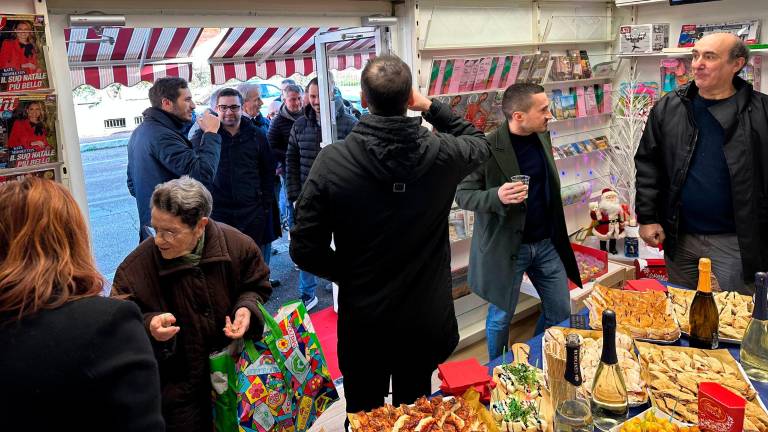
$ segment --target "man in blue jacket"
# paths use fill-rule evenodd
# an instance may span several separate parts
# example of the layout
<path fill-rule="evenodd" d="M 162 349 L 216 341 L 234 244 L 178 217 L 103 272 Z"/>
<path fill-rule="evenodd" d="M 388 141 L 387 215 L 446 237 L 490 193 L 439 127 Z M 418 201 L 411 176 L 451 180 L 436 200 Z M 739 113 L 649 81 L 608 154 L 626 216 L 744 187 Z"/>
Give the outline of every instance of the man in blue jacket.
<path fill-rule="evenodd" d="M 277 238 L 274 231 L 272 213 L 275 200 L 274 192 L 275 162 L 264 131 L 253 123 L 250 118 L 243 115 L 243 96 L 236 90 L 229 87 L 220 90 L 212 101 L 221 121 L 217 134 L 221 139 L 221 154 L 214 179 L 208 186 L 213 198 L 213 208 L 211 216 L 214 220 L 230 225 L 252 238 L 260 248 L 266 264 L 271 253 L 271 242 Z M 193 145 L 197 145 L 206 135 L 199 129 L 192 138 Z"/>
<path fill-rule="evenodd" d="M 186 123 L 191 121 L 195 105 L 185 79 L 174 77 L 165 77 L 157 80 L 149 91 L 149 98 L 152 106 L 143 112 L 144 120 L 132 133 L 128 143 L 127 186 L 131 195 L 136 198 L 140 224 L 139 235 L 142 242 L 148 235 L 144 227 L 148 226 L 151 220 L 149 201 L 156 185 L 187 175 L 207 184 L 213 181 L 219 161 L 221 139 L 217 133 L 220 123 L 219 118 L 207 112 L 200 116 L 198 123 L 202 132 L 202 138 L 195 146 L 188 140 L 184 132 Z"/>

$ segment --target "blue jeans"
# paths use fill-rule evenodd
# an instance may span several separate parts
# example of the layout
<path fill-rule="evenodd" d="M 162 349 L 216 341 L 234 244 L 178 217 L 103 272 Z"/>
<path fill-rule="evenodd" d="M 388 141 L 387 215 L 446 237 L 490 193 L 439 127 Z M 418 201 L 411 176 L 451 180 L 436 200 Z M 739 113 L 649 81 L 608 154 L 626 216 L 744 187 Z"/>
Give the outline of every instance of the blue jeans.
<path fill-rule="evenodd" d="M 294 209 L 291 203 L 287 197 L 287 185 L 286 180 L 284 174 L 280 178 L 281 186 L 279 196 L 279 205 L 281 216 L 281 223 L 285 223 L 289 229 L 293 226 L 294 220 Z"/>
<path fill-rule="evenodd" d="M 519 293 L 524 273 L 527 273 L 541 300 L 543 312 L 536 326 L 536 334 L 543 332 L 546 327 L 553 326 L 566 319 L 570 316 L 570 299 L 567 276 L 561 260 L 554 246 L 548 238 L 538 242 L 521 245 L 514 263 L 515 267 L 515 274 L 510 287 Z M 508 346 L 509 334 L 509 328 L 513 313 L 509 313 L 493 304 L 489 304 L 488 314 L 486 321 L 486 335 L 488 343 L 489 360 L 501 356 L 504 347 Z"/>
<path fill-rule="evenodd" d="M 317 280 L 316 276 L 303 270 L 299 270 L 299 292 L 302 299 L 311 299 L 315 296 L 315 292 L 317 285 Z"/>
<path fill-rule="evenodd" d="M 258 245 L 263 256 L 263 259 L 266 265 L 269 266 L 271 258 L 272 253 L 272 249 L 271 242 L 264 245 Z"/>

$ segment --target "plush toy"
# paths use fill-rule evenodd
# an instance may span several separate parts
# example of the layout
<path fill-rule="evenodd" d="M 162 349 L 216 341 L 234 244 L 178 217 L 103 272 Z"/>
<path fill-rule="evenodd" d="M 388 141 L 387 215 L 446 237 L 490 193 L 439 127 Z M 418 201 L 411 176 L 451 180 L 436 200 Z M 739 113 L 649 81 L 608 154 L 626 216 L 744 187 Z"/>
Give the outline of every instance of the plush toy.
<path fill-rule="evenodd" d="M 602 189 L 600 201 L 590 203 L 590 218 L 597 224 L 593 231 L 600 241 L 600 249 L 604 251 L 608 250 L 612 254 L 617 254 L 616 243 L 616 239 L 624 238 L 625 234 L 624 229 L 626 218 L 625 210 L 619 201 L 618 194 L 613 190 L 609 188 Z M 606 249 L 606 243 L 608 243 L 608 249 Z"/>

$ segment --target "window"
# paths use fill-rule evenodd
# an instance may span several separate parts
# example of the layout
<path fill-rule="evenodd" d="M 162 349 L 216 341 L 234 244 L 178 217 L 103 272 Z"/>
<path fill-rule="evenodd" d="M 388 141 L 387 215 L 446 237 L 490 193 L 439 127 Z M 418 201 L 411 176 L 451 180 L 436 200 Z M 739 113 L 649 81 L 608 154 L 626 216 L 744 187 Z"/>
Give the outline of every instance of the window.
<path fill-rule="evenodd" d="M 280 90 L 278 87 L 271 85 L 265 84 L 261 84 L 260 86 L 261 94 L 262 98 L 275 98 L 280 96 Z"/>
<path fill-rule="evenodd" d="M 137 126 L 141 124 L 143 122 L 144 118 L 143 116 L 138 116 L 134 117 L 134 124 Z"/>
<path fill-rule="evenodd" d="M 109 129 L 110 128 L 125 128 L 126 126 L 126 119 L 124 118 L 117 118 L 115 119 L 108 119 L 104 120 L 104 124 L 105 128 Z"/>

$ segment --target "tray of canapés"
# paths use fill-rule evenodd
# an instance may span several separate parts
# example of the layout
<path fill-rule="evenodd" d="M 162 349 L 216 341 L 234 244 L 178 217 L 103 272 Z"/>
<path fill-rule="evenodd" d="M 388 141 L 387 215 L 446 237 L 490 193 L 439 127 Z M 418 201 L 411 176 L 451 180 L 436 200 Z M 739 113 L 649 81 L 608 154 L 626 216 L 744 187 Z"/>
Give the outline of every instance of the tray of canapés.
<path fill-rule="evenodd" d="M 590 327 L 596 330 L 602 329 L 601 318 L 604 310 L 608 309 L 615 310 L 618 330 L 627 333 L 635 339 L 660 343 L 671 344 L 678 340 L 681 334 L 681 329 L 674 315 L 672 304 L 664 292 L 654 291 L 642 292 L 608 288 L 600 285 L 596 285 L 585 302 L 589 310 L 589 319 Z"/>
<path fill-rule="evenodd" d="M 635 342 L 639 352 L 643 376 L 648 385 L 652 404 L 666 414 L 680 421 L 694 424 L 698 422 L 698 385 L 702 382 L 713 382 L 718 383 L 747 400 L 743 432 L 768 432 L 768 412 L 740 365 L 727 350 L 705 350 L 687 347 L 669 346 L 661 346 L 649 343 Z"/>
<path fill-rule="evenodd" d="M 567 336 L 574 333 L 578 335 L 580 344 L 580 364 L 583 383 L 580 389 L 583 393 L 579 396 L 586 400 L 590 399 L 593 380 L 600 362 L 600 358 L 602 350 L 602 332 L 594 330 L 584 330 L 560 327 L 552 327 L 547 329 L 542 340 L 543 364 L 545 376 L 549 376 L 548 372 L 549 366 L 548 359 L 555 359 L 560 362 L 565 362 L 566 354 L 565 346 Z M 626 334 L 617 331 L 616 336 L 616 347 L 619 364 L 624 374 L 624 379 L 628 394 L 628 402 L 630 406 L 639 406 L 648 402 L 648 395 L 646 389 L 646 384 L 642 377 L 640 363 L 635 352 L 635 348 L 632 338 Z M 559 365 L 561 369 L 565 366 Z"/>
<path fill-rule="evenodd" d="M 527 359 L 531 348 L 524 344 L 514 344 L 512 348 L 513 360 L 510 364 L 503 360 L 501 365 L 495 367 L 493 371 L 493 381 L 497 384 L 491 395 L 490 411 L 500 432 L 545 432 L 553 430 L 554 411 L 544 375 L 542 370 L 529 364 Z M 506 355 L 501 356 L 505 359 Z"/>
<path fill-rule="evenodd" d="M 718 292 L 713 294 L 719 313 L 719 324 L 718 329 L 720 341 L 740 344 L 752 316 L 754 305 L 752 297 L 734 292 Z M 668 287 L 668 294 L 672 304 L 674 313 L 683 333 L 687 335 L 690 330 L 689 317 L 690 307 L 696 291 L 691 290 Z"/>

